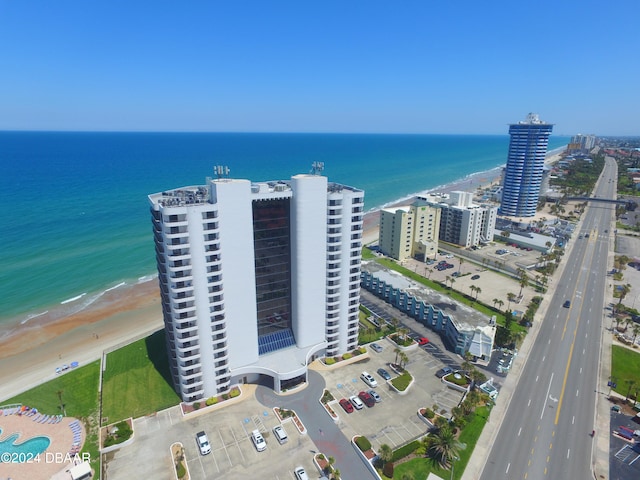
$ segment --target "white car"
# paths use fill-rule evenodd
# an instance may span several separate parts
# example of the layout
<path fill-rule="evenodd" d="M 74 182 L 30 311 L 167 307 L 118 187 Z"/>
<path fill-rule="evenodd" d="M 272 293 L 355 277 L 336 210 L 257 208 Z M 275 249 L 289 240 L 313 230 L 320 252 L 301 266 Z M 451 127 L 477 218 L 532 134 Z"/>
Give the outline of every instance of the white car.
<path fill-rule="evenodd" d="M 366 371 L 361 373 L 361 378 L 369 387 L 374 388 L 378 386 L 377 382 L 374 377 L 367 372 Z"/>
<path fill-rule="evenodd" d="M 300 467 L 295 468 L 294 472 L 296 476 L 297 480 L 309 480 L 309 478 L 305 470 L 302 466 L 298 466 Z"/>
<path fill-rule="evenodd" d="M 356 410 L 359 410 L 363 409 L 364 405 L 363 401 L 357 396 L 355 395 L 350 397 L 349 396 L 349 400 Z"/>
<path fill-rule="evenodd" d="M 253 442 L 255 447 L 258 452 L 264 451 L 266 448 L 266 442 L 263 437 L 259 431 L 260 430 L 254 430 L 251 435 L 252 442 Z"/>
<path fill-rule="evenodd" d="M 284 429 L 281 425 L 276 425 L 272 430 L 275 437 L 280 444 L 284 444 L 288 441 L 288 437 Z"/>
<path fill-rule="evenodd" d="M 206 455 L 210 453 L 211 453 L 211 447 L 206 434 L 204 431 L 203 431 L 196 433 L 196 438 L 197 442 L 201 455 Z"/>

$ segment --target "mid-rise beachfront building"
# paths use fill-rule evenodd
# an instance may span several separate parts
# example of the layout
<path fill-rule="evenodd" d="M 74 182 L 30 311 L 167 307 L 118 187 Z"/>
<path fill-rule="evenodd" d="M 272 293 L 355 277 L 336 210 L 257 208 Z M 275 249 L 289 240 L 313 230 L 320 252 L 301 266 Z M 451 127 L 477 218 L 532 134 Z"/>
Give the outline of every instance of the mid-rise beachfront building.
<path fill-rule="evenodd" d="M 503 186 L 501 203 L 499 213 L 506 216 L 529 217 L 535 216 L 539 197 L 548 142 L 553 126 L 540 120 L 537 114 L 530 113 L 524 121 L 510 125 L 509 132 L 511 137 L 509 146 L 507 163 L 503 175 Z"/>
<path fill-rule="evenodd" d="M 423 261 L 430 256 L 435 256 L 438 249 L 438 234 L 440 226 L 440 208 L 423 204 L 415 203 L 409 206 L 382 209 L 380 218 L 379 241 L 379 248 L 385 254 L 400 261 L 410 257 L 416 258 Z"/>
<path fill-rule="evenodd" d="M 422 205 L 427 205 L 433 208 L 438 208 L 441 212 L 438 238 L 441 241 L 461 246 L 467 248 L 493 240 L 498 208 L 492 204 L 473 204 L 473 194 L 469 192 L 455 191 L 448 194 L 430 194 L 417 197 L 417 204 Z"/>
<path fill-rule="evenodd" d="M 226 393 L 233 385 L 244 383 L 269 384 L 277 393 L 305 381 L 309 362 L 320 356 L 335 356 L 356 348 L 358 339 L 358 319 L 364 191 L 330 182 L 323 175 L 297 175 L 286 181 L 252 183 L 248 180 L 222 178 L 208 179 L 205 185 L 183 187 L 149 195 L 153 225 L 160 289 L 171 371 L 176 389 L 184 400 L 190 402 Z"/>

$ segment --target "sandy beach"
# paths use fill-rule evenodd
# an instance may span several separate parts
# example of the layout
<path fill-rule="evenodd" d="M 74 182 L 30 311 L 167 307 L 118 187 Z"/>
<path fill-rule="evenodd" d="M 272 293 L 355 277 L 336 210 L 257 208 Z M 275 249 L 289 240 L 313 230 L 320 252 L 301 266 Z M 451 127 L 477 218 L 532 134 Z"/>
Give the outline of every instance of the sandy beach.
<path fill-rule="evenodd" d="M 35 319 L 15 329 L 0 340 L 0 402 L 30 388 L 56 377 L 55 368 L 75 361 L 82 365 L 101 358 L 104 352 L 126 344 L 162 328 L 163 324 L 157 281 L 153 280 L 129 287 L 125 291 L 115 290 L 105 295 L 85 310 L 57 320 Z M 481 187 L 486 187 L 500 180 L 501 167 L 487 172 L 480 172 L 443 187 L 424 191 L 450 192 L 455 190 L 474 191 Z M 380 212 L 376 210 L 365 214 L 363 229 L 363 244 L 367 245 L 377 240 Z M 406 205 L 411 203 L 411 199 L 406 199 L 388 206 Z M 554 155 L 547 158 L 548 163 L 555 162 L 560 155 Z"/>

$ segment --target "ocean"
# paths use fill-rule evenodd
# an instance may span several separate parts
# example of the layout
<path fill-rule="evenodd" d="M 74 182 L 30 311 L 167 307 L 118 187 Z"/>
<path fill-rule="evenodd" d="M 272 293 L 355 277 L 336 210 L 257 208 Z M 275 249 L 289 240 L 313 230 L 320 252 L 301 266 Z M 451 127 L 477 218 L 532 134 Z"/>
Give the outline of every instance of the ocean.
<path fill-rule="evenodd" d="M 472 174 L 491 170 L 505 163 L 510 136 L 434 135 L 197 133 L 0 132 L 0 155 L 2 222 L 0 261 L 0 337 L 13 325 L 53 312 L 57 318 L 86 308 L 107 291 L 153 280 L 155 275 L 154 249 L 147 195 L 176 187 L 203 184 L 215 165 L 229 166 L 231 177 L 257 181 L 287 179 L 296 174 L 310 172 L 313 162 L 324 162 L 324 174 L 332 181 L 364 189 L 366 210 L 372 210 L 419 192 L 434 190 Z M 549 150 L 565 146 L 570 138 L 551 136 Z"/>

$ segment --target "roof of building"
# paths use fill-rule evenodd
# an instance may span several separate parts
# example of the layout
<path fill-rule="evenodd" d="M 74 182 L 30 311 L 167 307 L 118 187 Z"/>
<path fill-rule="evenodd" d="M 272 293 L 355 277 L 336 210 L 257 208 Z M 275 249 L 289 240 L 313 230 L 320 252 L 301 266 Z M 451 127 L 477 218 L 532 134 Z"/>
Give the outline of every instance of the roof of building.
<path fill-rule="evenodd" d="M 402 275 L 394 270 L 390 270 L 381 265 L 376 262 L 370 261 L 362 261 L 362 270 L 370 273 L 374 275 L 380 280 L 384 281 L 386 284 L 404 291 L 415 298 L 428 304 L 441 311 L 445 315 L 449 315 L 459 330 L 473 331 L 478 327 L 482 327 L 489 326 L 490 318 L 470 307 L 452 300 L 448 295 L 437 292 Z"/>

